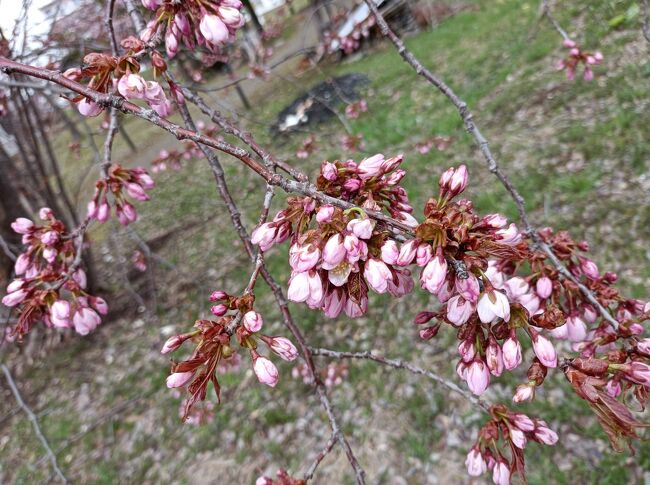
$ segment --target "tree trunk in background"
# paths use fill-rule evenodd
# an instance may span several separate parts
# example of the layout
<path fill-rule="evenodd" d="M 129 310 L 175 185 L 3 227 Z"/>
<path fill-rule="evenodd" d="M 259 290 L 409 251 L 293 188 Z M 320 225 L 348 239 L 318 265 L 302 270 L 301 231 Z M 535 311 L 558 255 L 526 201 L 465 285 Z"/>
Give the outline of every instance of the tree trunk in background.
<path fill-rule="evenodd" d="M 242 2 L 248 11 L 251 16 L 252 21 L 256 29 L 259 34 L 264 34 L 264 29 L 256 12 L 250 0 L 242 0 Z"/>

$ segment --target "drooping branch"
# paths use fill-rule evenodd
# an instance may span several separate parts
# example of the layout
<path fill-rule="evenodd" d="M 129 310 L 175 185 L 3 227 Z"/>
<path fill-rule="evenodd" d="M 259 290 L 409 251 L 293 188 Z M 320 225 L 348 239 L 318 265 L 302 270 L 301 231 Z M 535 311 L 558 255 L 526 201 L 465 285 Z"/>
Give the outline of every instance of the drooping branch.
<path fill-rule="evenodd" d="M 552 13 L 551 8 L 550 10 L 549 0 L 542 0 L 541 9 L 541 15 L 546 17 L 550 22 L 556 31 L 562 36 L 564 40 L 570 40 L 569 36 L 559 23 Z"/>
<path fill-rule="evenodd" d="M 24 401 L 21 394 L 16 385 L 9 369 L 4 363 L 1 367 L 10 388 L 16 400 L 20 407 L 26 414 L 40 442 L 45 449 L 50 461 L 52 467 L 57 475 L 65 485 L 70 483 L 59 467 L 56 456 L 53 451 L 47 439 L 43 433 L 37 417 L 28 405 Z"/>
<path fill-rule="evenodd" d="M 469 109 L 467 103 L 458 96 L 444 81 L 429 70 L 418 60 L 389 26 L 372 0 L 364 0 L 375 17 L 382 33 L 386 37 L 393 43 L 401 57 L 420 75 L 447 97 L 450 102 L 456 107 L 468 133 L 473 137 L 486 162 L 489 171 L 494 174 L 504 187 L 515 203 L 521 220 L 527 233 L 537 247 L 546 254 L 562 276 L 576 285 L 585 297 L 599 312 L 612 328 L 617 329 L 619 324 L 607 309 L 603 307 L 591 291 L 570 273 L 547 244 L 542 241 L 531 223 L 525 208 L 525 200 L 516 189 L 506 174 L 499 166 L 489 146 L 488 142 L 474 122 L 473 115 Z"/>
<path fill-rule="evenodd" d="M 430 371 L 401 360 L 388 358 L 377 355 L 369 351 L 361 352 L 356 352 L 338 351 L 322 348 L 310 348 L 312 354 L 316 356 L 323 356 L 338 359 L 359 359 L 370 360 L 394 368 L 406 370 L 412 373 L 424 376 L 458 394 L 485 412 L 489 412 L 489 406 L 486 402 L 469 392 L 461 388 L 453 382 Z"/>

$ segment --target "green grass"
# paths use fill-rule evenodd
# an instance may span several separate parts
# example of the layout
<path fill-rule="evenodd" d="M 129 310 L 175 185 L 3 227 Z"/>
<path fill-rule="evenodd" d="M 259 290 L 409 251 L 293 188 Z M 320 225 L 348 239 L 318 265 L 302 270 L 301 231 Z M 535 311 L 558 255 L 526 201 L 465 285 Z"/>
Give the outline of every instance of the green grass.
<path fill-rule="evenodd" d="M 650 146 L 647 140 L 650 61 L 620 60 L 638 41 L 637 25 L 626 25 L 612 32 L 606 22 L 632 2 L 602 0 L 557 6 L 557 17 L 589 50 L 602 49 L 606 58 L 593 83 L 568 82 L 552 66 L 564 53 L 557 34 L 536 19 L 538 2 L 514 0 L 480 0 L 434 29 L 407 38 L 407 44 L 423 63 L 447 81 L 467 101 L 499 161 L 524 196 L 535 224 L 571 230 L 577 239 L 588 238 L 601 268 L 629 269 L 620 286 L 632 296 L 646 297 L 650 266 L 644 252 L 649 236 L 650 210 L 640 197 L 647 197 L 638 180 L 648 169 Z M 239 245 L 205 162 L 190 161 L 182 171 L 159 174 L 151 202 L 137 205 L 142 217 L 135 230 L 148 240 L 193 221 L 199 225 L 176 233 L 158 253 L 178 267 L 171 271 L 160 267 L 159 318 L 136 330 L 128 319 L 103 328 L 97 342 L 78 339 L 33 368 L 23 379 L 38 386 L 57 379 L 57 387 L 30 392 L 48 397 L 37 402 L 35 411 L 54 410 L 42 418 L 45 431 L 55 448 L 83 428 L 74 404 L 81 384 L 88 381 L 93 409 L 98 415 L 140 393 L 155 392 L 105 423 L 61 453 L 62 467 L 74 478 L 99 483 L 164 481 L 170 476 L 188 482 L 185 471 L 214 456 L 232 458 L 239 472 L 223 479 L 244 481 L 270 468 L 285 466 L 294 471 L 304 467 L 317 445 L 303 437 L 328 432 L 317 403 L 307 387 L 289 377 L 291 365 L 281 365 L 282 382 L 274 391 L 257 385 L 244 357 L 242 372 L 221 376 L 224 398 L 211 424 L 200 428 L 179 425 L 178 400 L 163 388 L 167 359 L 158 355 L 164 325 L 182 331 L 209 308 L 205 298 L 210 289 L 223 288 L 236 294 L 246 284 L 251 267 L 245 258 L 229 260 Z M 295 81 L 306 88 L 328 77 L 351 72 L 365 72 L 372 82 L 364 93 L 370 110 L 351 122 L 353 132 L 365 135 L 365 153 L 353 154 L 355 160 L 373 152 L 405 153 L 406 186 L 416 209 L 437 189 L 438 174 L 451 164 L 467 163 L 472 177 L 468 195 L 482 213 L 502 211 L 516 220 L 515 206 L 488 171 L 450 103 L 402 62 L 391 45 L 382 42 L 361 58 L 312 70 Z M 445 431 L 437 428 L 440 418 L 459 414 L 467 425 L 461 432 L 471 441 L 481 421 L 459 402 L 430 383 L 400 371 L 391 372 L 366 362 L 348 362 L 349 378 L 331 393 L 346 430 L 360 447 L 373 436 L 373 429 L 358 429 L 356 418 L 390 430 L 393 451 L 385 458 L 405 473 L 409 463 L 431 464 L 433 452 L 458 459 L 455 480 L 465 481 L 461 456 L 467 450 L 445 448 Z M 371 311 L 363 320 L 329 319 L 300 305 L 290 304 L 295 319 L 313 344 L 346 349 L 378 349 L 390 356 L 417 361 L 455 379 L 454 332 L 444 330 L 430 344 L 417 341 L 412 315 L 431 304 L 427 296 L 418 291 L 395 306 L 384 296 L 371 295 Z M 532 444 L 527 457 L 530 484 L 555 483 L 625 483 L 634 480 L 626 454 L 617 455 L 605 450 L 587 458 L 573 452 L 567 433 L 602 444 L 607 440 L 584 403 L 572 398 L 558 399 L 548 392 L 523 408 L 561 430 L 562 440 L 556 449 Z M 344 158 L 337 139 L 345 132 L 335 120 L 314 129 L 319 149 L 307 160 L 297 160 L 294 153 L 306 134 L 275 138 L 264 127 L 297 95 L 296 88 L 274 76 L 254 97 L 254 109 L 242 120 L 265 147 L 313 176 L 324 159 Z M 11 473 L 14 483 L 33 483 L 48 477 L 47 463 L 33 465 L 42 455 L 28 422 L 19 414 L 12 418 L 11 457 L 21 459 Z M 261 182 L 225 155 L 222 160 L 246 225 L 252 228 L 261 202 Z M 174 139 L 135 119 L 124 126 L 138 135 L 143 146 L 133 155 L 118 138 L 115 159 L 128 165 L 144 165 L 161 148 L 174 147 Z M 270 334 L 284 332 L 270 293 L 262 284 L 255 294 Z M 433 135 L 454 137 L 450 149 L 419 155 L 412 146 Z M 266 259 L 272 273 L 282 282 L 288 277 L 285 247 L 271 251 Z M 82 162 L 61 155 L 67 182 L 75 187 L 81 166 L 93 155 L 84 146 Z M 630 181 L 630 196 L 607 189 L 620 173 Z M 640 443 L 634 463 L 647 469 L 650 465 L 650 446 Z M 290 429 L 311 407 L 315 412 L 308 430 Z M 525 378 L 523 370 L 496 381 L 511 389 Z M 562 376 L 554 374 L 548 387 L 571 393 Z M 92 233 L 101 244 L 116 226 L 104 225 Z M 270 439 L 268 429 L 286 429 L 286 441 Z M 56 141 L 57 153 L 64 153 L 69 142 L 64 133 Z M 92 453 L 108 446 L 108 460 Z M 148 453 L 160 449 L 164 466 Z M 114 277 L 106 285 L 119 289 L 122 283 Z M 279 193 L 273 207 L 282 207 L 285 198 Z M 128 463 L 129 477 L 123 476 L 122 464 Z M 366 450 L 363 459 L 371 460 L 373 450 Z M 79 465 L 74 457 L 88 457 Z M 102 132 L 94 138 L 101 145 Z"/>

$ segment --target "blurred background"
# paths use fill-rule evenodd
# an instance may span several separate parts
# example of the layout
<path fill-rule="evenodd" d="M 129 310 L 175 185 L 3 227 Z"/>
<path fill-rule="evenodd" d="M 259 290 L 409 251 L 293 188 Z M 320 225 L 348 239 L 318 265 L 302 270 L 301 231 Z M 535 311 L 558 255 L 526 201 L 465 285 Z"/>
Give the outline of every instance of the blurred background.
<path fill-rule="evenodd" d="M 219 370 L 223 402 L 217 406 L 215 396 L 184 425 L 178 415 L 183 397 L 165 387 L 169 359 L 158 351 L 168 336 L 188 330 L 197 318 L 209 315 L 208 293 L 217 288 L 236 294 L 247 284 L 251 268 L 219 197 L 207 162 L 169 134 L 143 121 L 124 117 L 112 160 L 128 167 L 142 166 L 153 172 L 157 184 L 150 202 L 138 204 L 139 221 L 125 229 L 112 221 L 91 228 L 88 256 L 92 284 L 112 307 L 108 319 L 87 338 L 37 327 L 22 345 L 2 343 L 0 357 L 10 368 L 26 402 L 34 412 L 67 478 L 77 483 L 250 483 L 282 466 L 297 475 L 305 471 L 330 435 L 327 420 L 296 362 L 281 365 L 281 381 L 274 390 L 258 384 L 246 356 Z M 604 54 L 593 81 L 568 81 L 555 65 L 566 55 L 560 36 L 540 13 L 540 2 L 521 0 L 385 0 L 380 9 L 420 60 L 443 78 L 467 101 L 501 164 L 525 197 L 535 226 L 569 230 L 576 239 L 586 239 L 601 270 L 618 272 L 620 289 L 631 297 L 648 298 L 650 275 L 650 56 L 641 28 L 641 0 L 598 0 L 550 3 L 561 25 L 581 47 Z M 173 64 L 184 84 L 198 90 L 210 105 L 242 125 L 277 156 L 315 177 L 323 160 L 360 159 L 378 152 L 405 155 L 406 187 L 417 213 L 436 188 L 439 174 L 452 164 L 467 163 L 470 173 L 469 197 L 481 213 L 503 212 L 516 221 L 516 207 L 487 169 L 452 105 L 405 64 L 355 1 L 251 0 L 247 13 L 249 21 L 226 57 L 212 58 L 200 52 L 182 52 Z M 371 483 L 484 483 L 467 476 L 463 461 L 484 418 L 455 395 L 415 376 L 364 361 L 333 362 L 318 357 L 343 425 Z M 96 179 L 108 119 L 81 117 L 55 85 L 0 76 L 0 234 L 10 250 L 20 249 L 9 222 L 50 205 L 71 228 L 83 216 Z M 649 483 L 650 445 L 640 442 L 635 454 L 614 454 L 588 407 L 573 396 L 558 372 L 533 404 L 522 406 L 524 412 L 543 417 L 561 436 L 555 448 L 530 444 L 527 461 L 530 483 Z M 420 342 L 412 317 L 436 304 L 418 291 L 399 301 L 372 294 L 369 311 L 363 318 L 330 320 L 297 304 L 290 307 L 313 345 L 344 350 L 370 350 L 411 361 L 455 380 L 455 336 L 444 330 L 432 341 Z M 104 2 L 89 0 L 28 1 L 0 0 L 1 45 L 18 61 L 64 70 L 79 66 L 84 53 L 110 50 L 103 22 Z M 4 380 L 0 377 L 0 480 L 4 483 L 58 483 L 42 447 Z M 263 200 L 262 180 L 225 155 L 222 161 L 247 228 L 253 228 Z M 313 483 L 354 483 L 346 458 L 337 448 L 322 463 Z M 273 334 L 285 334 L 271 294 L 261 285 L 256 304 Z M 524 368 L 492 384 L 485 399 L 509 401 L 515 385 L 524 379 Z M 267 253 L 271 271 L 282 283 L 288 278 L 287 247 L 280 246 Z M 129 18 L 118 0 L 115 17 L 118 39 L 133 34 Z M 12 260 L 0 251 L 1 278 L 10 279 Z M 1 325 L 10 325 L 14 316 L 0 308 Z M 211 130 L 209 119 L 192 111 Z"/>

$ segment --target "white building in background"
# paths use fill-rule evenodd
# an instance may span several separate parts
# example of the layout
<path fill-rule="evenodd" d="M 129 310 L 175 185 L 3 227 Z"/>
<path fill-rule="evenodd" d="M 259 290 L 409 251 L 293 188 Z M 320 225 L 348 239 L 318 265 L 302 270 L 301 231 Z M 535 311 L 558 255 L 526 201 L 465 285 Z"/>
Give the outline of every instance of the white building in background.
<path fill-rule="evenodd" d="M 251 0 L 252 5 L 255 9 L 255 11 L 260 17 L 273 10 L 285 4 L 285 0 Z"/>

